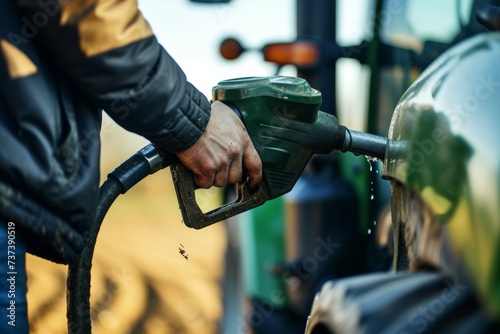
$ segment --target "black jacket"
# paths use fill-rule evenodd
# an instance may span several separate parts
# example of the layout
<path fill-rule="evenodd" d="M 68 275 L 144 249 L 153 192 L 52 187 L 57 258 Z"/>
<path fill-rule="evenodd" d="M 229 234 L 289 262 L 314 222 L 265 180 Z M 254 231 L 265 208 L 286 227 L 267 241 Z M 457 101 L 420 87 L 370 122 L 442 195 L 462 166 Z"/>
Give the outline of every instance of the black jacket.
<path fill-rule="evenodd" d="M 62 0 L 60 7 L 56 0 L 5 0 L 0 3 L 0 216 L 15 223 L 28 240 L 28 251 L 57 262 L 70 263 L 76 260 L 82 248 L 85 232 L 93 218 L 98 189 L 99 175 L 101 111 L 105 111 L 121 126 L 146 138 L 163 150 L 176 153 L 189 147 L 200 137 L 208 122 L 210 111 L 209 101 L 187 81 L 183 72 L 157 41 L 133 0 L 83 1 Z"/>

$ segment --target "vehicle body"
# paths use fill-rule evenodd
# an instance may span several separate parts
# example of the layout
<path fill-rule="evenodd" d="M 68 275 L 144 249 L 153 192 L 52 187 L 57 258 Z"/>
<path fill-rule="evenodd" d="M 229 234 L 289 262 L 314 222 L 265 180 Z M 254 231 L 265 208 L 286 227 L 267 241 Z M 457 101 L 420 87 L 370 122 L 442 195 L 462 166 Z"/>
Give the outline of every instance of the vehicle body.
<path fill-rule="evenodd" d="M 500 315 L 498 247 L 500 221 L 499 200 L 499 152 L 496 148 L 500 119 L 498 109 L 500 94 L 495 93 L 500 86 L 500 72 L 497 64 L 500 53 L 500 34 L 491 32 L 472 37 L 450 49 L 429 66 L 402 97 L 392 118 L 382 176 L 391 181 L 394 246 L 394 260 L 391 272 L 364 275 L 326 283 L 313 306 L 306 333 L 439 333 L 443 332 L 464 333 L 486 333 L 498 331 Z"/>

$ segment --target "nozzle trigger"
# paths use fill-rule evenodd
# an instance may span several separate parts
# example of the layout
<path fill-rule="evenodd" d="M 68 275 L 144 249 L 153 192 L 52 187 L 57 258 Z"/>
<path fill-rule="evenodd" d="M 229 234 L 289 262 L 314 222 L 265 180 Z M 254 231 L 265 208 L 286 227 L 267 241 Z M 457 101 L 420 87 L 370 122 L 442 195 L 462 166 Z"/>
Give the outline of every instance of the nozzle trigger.
<path fill-rule="evenodd" d="M 205 213 L 201 210 L 196 200 L 195 191 L 200 188 L 195 183 L 193 173 L 182 164 L 173 164 L 170 168 L 179 206 L 183 219 L 185 225 L 192 228 L 200 229 L 234 216 L 240 213 L 259 206 L 263 204 L 270 199 L 270 195 L 263 181 L 254 189 L 250 189 L 247 181 L 243 181 L 236 184 L 236 199 L 217 208 Z"/>

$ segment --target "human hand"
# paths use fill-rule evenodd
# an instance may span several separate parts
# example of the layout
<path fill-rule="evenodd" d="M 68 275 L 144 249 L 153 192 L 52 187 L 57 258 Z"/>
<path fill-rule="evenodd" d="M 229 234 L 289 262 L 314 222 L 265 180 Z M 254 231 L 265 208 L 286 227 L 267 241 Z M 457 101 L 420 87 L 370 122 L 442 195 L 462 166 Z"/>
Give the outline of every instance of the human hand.
<path fill-rule="evenodd" d="M 196 143 L 188 149 L 176 154 L 180 161 L 195 174 L 195 181 L 200 188 L 209 188 L 213 185 L 221 187 L 228 183 L 237 183 L 242 179 L 244 167 L 246 170 L 250 188 L 254 187 L 262 180 L 262 162 L 243 124 L 234 111 L 219 101 L 215 101 L 212 105 L 210 120 L 205 131 Z"/>

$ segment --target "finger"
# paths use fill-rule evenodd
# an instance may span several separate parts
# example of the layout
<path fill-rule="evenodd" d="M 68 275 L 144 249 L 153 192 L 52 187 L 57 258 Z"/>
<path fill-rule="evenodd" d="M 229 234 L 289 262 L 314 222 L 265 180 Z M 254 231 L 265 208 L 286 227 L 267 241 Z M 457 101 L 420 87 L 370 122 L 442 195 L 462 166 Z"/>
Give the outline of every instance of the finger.
<path fill-rule="evenodd" d="M 215 174 L 213 173 L 209 174 L 205 173 L 206 174 L 195 174 L 195 181 L 198 186 L 198 187 L 206 189 L 210 188 L 214 184 Z"/>
<path fill-rule="evenodd" d="M 248 173 L 249 185 L 252 188 L 256 187 L 262 179 L 262 162 L 258 154 L 253 145 L 251 145 L 245 150 L 243 158 L 243 163 Z"/>
<path fill-rule="evenodd" d="M 214 182 L 213 184 L 218 187 L 222 187 L 226 185 L 228 181 L 228 172 L 227 168 L 221 170 L 216 173 L 214 178 Z"/>
<path fill-rule="evenodd" d="M 234 184 L 239 182 L 242 180 L 243 174 L 242 157 L 238 157 L 232 161 L 229 167 L 228 176 L 228 182 Z"/>

